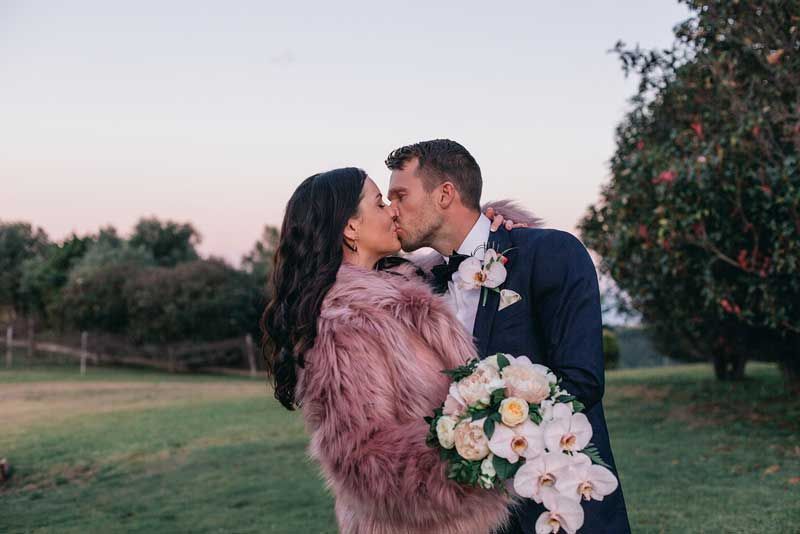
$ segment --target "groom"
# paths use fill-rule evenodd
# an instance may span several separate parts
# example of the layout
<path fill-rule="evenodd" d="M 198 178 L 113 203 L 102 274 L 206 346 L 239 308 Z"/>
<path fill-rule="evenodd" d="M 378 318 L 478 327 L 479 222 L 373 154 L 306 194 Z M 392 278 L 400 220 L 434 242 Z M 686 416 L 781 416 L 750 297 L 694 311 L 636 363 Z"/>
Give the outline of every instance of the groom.
<path fill-rule="evenodd" d="M 602 326 L 597 278 L 593 263 L 583 245 L 569 233 L 557 230 L 534 228 L 499 229 L 490 233 L 490 220 L 481 214 L 480 200 L 482 187 L 481 171 L 476 161 L 464 147 L 452 140 L 440 139 L 416 143 L 393 150 L 385 162 L 391 174 L 388 197 L 397 212 L 398 236 L 405 252 L 431 246 L 440 254 L 438 264 L 433 270 L 438 288 L 446 294 L 460 321 L 474 334 L 481 359 L 498 352 L 530 356 L 533 362 L 548 365 L 563 381 L 561 386 L 583 403 L 593 430 L 593 441 L 604 460 L 616 474 L 602 403 L 604 388 L 604 359 L 602 349 Z M 464 289 L 453 283 L 451 277 L 464 255 L 476 254 L 481 259 L 486 242 L 499 253 L 507 251 L 507 279 L 499 288 L 513 291 L 522 298 L 502 298 L 490 290 L 484 304 L 481 289 Z M 580 533 L 626 534 L 630 530 L 621 486 L 602 501 L 584 501 L 585 521 Z M 511 523 L 503 533 L 534 533 L 535 522 L 545 508 L 531 500 L 513 511 Z M 500 214 L 517 222 L 525 221 L 507 205 Z"/>

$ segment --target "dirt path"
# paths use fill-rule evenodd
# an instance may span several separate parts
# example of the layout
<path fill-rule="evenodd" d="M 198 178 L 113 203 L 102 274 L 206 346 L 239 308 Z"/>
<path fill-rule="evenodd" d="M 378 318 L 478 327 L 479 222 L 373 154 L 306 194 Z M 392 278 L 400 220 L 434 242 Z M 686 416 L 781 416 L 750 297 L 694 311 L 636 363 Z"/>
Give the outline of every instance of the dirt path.
<path fill-rule="evenodd" d="M 61 421 L 65 418 L 89 413 L 96 414 L 145 409 L 189 402 L 199 402 L 241 397 L 268 396 L 264 382 L 189 383 L 185 382 L 162 382 L 158 383 L 136 382 L 95 382 L 42 382 L 10 384 L 0 384 L 0 416 L 6 431 L 22 430 L 32 424 Z"/>

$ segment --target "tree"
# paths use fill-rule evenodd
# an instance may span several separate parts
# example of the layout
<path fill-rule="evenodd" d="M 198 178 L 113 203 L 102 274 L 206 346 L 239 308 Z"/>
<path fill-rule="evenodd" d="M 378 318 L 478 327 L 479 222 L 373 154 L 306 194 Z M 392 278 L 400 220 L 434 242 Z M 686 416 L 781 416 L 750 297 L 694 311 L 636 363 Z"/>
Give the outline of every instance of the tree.
<path fill-rule="evenodd" d="M 83 256 L 94 241 L 93 236 L 81 237 L 73 234 L 61 243 L 56 244 L 52 243 L 47 245 L 39 254 L 24 261 L 21 266 L 22 275 L 20 281 L 20 291 L 23 307 L 27 312 L 36 314 L 48 321 L 60 317 L 52 317 L 61 309 L 60 305 L 61 289 L 66 285 L 70 271 L 75 263 Z"/>
<path fill-rule="evenodd" d="M 178 341 L 212 341 L 256 331 L 260 307 L 260 301 L 257 289 L 248 275 L 217 260 L 199 260 L 180 264 L 173 268 L 153 267 L 140 270 L 124 284 L 125 299 L 128 304 L 129 333 L 134 340 L 141 343 L 170 343 Z"/>
<path fill-rule="evenodd" d="M 19 222 L 0 222 L 0 307 L 7 306 L 18 312 L 22 311 L 23 303 L 20 285 L 22 276 L 22 266 L 25 261 L 41 254 L 49 242 L 47 235 L 41 228 L 34 229 L 29 223 Z"/>
<path fill-rule="evenodd" d="M 129 243 L 132 248 L 142 248 L 150 253 L 158 265 L 166 267 L 171 267 L 183 262 L 193 261 L 199 258 L 196 247 L 200 242 L 200 236 L 196 229 L 189 223 L 178 223 L 171 221 L 161 221 L 154 217 L 140 219 L 135 227 Z"/>
<path fill-rule="evenodd" d="M 251 251 L 242 258 L 242 268 L 253 276 L 257 283 L 262 286 L 266 286 L 267 280 L 271 273 L 275 254 L 279 241 L 279 228 L 267 225 L 263 229 L 261 239 L 255 243 Z"/>
<path fill-rule="evenodd" d="M 63 317 L 65 326 L 83 330 L 125 335 L 129 326 L 128 302 L 124 291 L 126 283 L 142 269 L 142 265 L 126 262 L 116 262 L 105 265 L 97 265 L 90 269 L 82 268 L 79 274 L 72 273 L 69 281 L 63 289 L 59 300 L 60 316 Z"/>
<path fill-rule="evenodd" d="M 135 248 L 119 237 L 113 228 L 102 229 L 85 254 L 75 262 L 69 273 L 68 280 L 61 293 L 61 313 L 66 325 L 81 330 L 90 330 L 118 334 L 124 333 L 128 327 L 128 304 L 123 291 L 127 281 L 145 268 L 156 266 L 155 261 L 150 252 L 142 247 Z"/>
<path fill-rule="evenodd" d="M 584 242 L 602 256 L 601 270 L 611 275 L 630 303 L 654 328 L 661 347 L 693 348 L 694 356 L 712 354 L 718 378 L 741 378 L 747 358 L 756 357 L 780 361 L 786 380 L 796 385 L 800 380 L 800 178 L 797 155 L 800 150 L 800 2 L 726 2 L 711 0 L 688 0 L 693 16 L 675 28 L 676 41 L 670 49 L 658 51 L 629 50 L 620 42 L 616 48 L 626 73 L 635 72 L 642 78 L 631 109 L 616 130 L 616 151 L 611 160 L 612 178 L 580 224 Z"/>

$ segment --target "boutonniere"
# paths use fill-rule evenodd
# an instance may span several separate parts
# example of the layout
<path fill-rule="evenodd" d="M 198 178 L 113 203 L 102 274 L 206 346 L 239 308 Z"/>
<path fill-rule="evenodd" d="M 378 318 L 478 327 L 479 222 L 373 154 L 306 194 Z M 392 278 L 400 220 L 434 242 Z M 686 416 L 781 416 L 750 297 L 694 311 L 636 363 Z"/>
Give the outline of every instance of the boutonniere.
<path fill-rule="evenodd" d="M 504 292 L 508 294 L 513 293 L 518 298 L 514 302 L 520 299 L 519 295 L 512 291 L 502 290 L 498 287 L 505 282 L 507 275 L 506 266 L 508 258 L 505 254 L 512 249 L 499 253 L 492 248 L 484 247 L 485 252 L 482 259 L 472 256 L 464 260 L 459 266 L 458 271 L 460 278 L 458 283 L 461 288 L 468 289 L 481 289 L 483 293 L 482 298 L 482 306 L 485 306 L 489 291 L 493 291 L 501 295 L 500 309 L 514 303 L 505 303 Z"/>

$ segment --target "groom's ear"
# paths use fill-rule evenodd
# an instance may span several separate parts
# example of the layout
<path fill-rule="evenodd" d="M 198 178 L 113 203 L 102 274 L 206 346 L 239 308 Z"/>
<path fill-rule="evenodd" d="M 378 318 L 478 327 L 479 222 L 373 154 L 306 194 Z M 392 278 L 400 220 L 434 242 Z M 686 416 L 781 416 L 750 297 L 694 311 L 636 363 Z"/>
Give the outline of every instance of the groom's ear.
<path fill-rule="evenodd" d="M 437 188 L 435 201 L 440 209 L 446 209 L 450 207 L 457 198 L 458 193 L 454 185 L 450 181 L 445 181 Z"/>

